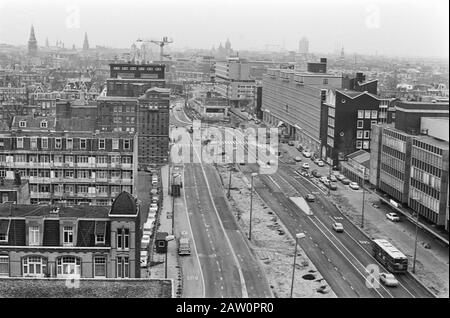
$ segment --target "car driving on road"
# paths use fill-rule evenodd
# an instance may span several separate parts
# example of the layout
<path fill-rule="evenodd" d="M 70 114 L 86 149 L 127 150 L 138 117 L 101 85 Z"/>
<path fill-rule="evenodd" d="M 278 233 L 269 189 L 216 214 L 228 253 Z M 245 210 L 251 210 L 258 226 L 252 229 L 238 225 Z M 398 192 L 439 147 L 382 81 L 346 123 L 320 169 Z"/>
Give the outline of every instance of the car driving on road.
<path fill-rule="evenodd" d="M 344 228 L 342 224 L 337 222 L 336 222 L 332 224 L 332 229 L 336 232 L 343 232 L 344 230 Z"/>
<path fill-rule="evenodd" d="M 350 188 L 354 190 L 359 190 L 359 186 L 358 183 L 355 182 L 351 182 L 349 185 Z"/>
<path fill-rule="evenodd" d="M 382 284 L 388 287 L 397 287 L 399 283 L 398 281 L 393 274 L 387 273 L 381 273 L 379 277 Z"/>
<path fill-rule="evenodd" d="M 315 196 L 312 194 L 307 194 L 305 197 L 308 202 L 314 202 L 315 200 Z"/>
<path fill-rule="evenodd" d="M 293 159 L 297 162 L 301 162 L 302 160 L 303 159 L 299 156 L 297 156 Z"/>
<path fill-rule="evenodd" d="M 394 213 L 388 213 L 387 215 L 386 213 L 386 218 L 392 221 L 393 222 L 399 222 L 400 220 L 400 218 L 398 214 Z"/>

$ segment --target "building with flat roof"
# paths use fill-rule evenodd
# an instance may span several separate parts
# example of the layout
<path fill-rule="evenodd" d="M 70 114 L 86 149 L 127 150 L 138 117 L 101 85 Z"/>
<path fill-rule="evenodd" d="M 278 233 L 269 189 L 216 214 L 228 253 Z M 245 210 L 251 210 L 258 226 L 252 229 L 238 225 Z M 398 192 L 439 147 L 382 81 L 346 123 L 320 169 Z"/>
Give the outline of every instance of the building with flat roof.
<path fill-rule="evenodd" d="M 4 277 L 65 278 L 76 275 L 82 278 L 140 278 L 140 210 L 135 198 L 127 192 L 122 192 L 115 197 L 112 207 L 96 206 L 61 206 L 12 204 L 0 205 L 0 277 Z"/>
<path fill-rule="evenodd" d="M 261 110 L 263 114 L 263 121 L 270 125 L 277 127 L 283 127 L 285 136 L 292 139 L 298 140 L 303 147 L 317 154 L 320 153 L 321 145 L 320 136 L 321 114 L 321 104 L 325 97 L 326 89 L 338 89 L 342 88 L 342 77 L 326 73 L 318 72 L 300 72 L 290 69 L 269 69 L 267 73 L 263 78 L 262 89 L 262 103 Z M 318 69 L 324 70 L 322 62 Z M 312 70 L 316 70 L 314 66 Z"/>

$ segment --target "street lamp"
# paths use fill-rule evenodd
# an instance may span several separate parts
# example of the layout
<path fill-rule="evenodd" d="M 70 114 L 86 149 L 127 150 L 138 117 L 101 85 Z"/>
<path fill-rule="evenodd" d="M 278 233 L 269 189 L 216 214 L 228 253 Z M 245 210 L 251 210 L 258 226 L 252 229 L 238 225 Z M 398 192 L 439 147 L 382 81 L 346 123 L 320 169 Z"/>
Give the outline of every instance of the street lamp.
<path fill-rule="evenodd" d="M 296 258 L 297 254 L 298 240 L 305 237 L 305 234 L 303 233 L 299 233 L 297 234 L 296 235 L 296 239 L 295 248 L 294 259 L 292 275 L 291 288 L 290 294 L 290 298 L 294 297 L 293 296 L 293 291 L 295 274 Z"/>
<path fill-rule="evenodd" d="M 363 170 L 362 182 L 361 183 L 363 192 L 362 193 L 362 215 L 361 224 L 361 228 L 364 228 L 364 216 L 365 198 L 365 190 L 364 183 L 365 181 L 366 167 L 364 167 Z"/>
<path fill-rule="evenodd" d="M 413 265 L 412 272 L 415 273 L 415 269 L 417 252 L 418 233 L 419 225 L 419 211 L 417 211 L 416 226 L 415 241 L 414 254 L 413 261 Z M 420 198 L 412 198 L 412 200 L 414 200 L 420 204 Z"/>
<path fill-rule="evenodd" d="M 249 239 L 251 242 L 252 226 L 252 219 L 253 201 L 253 179 L 259 174 L 255 173 L 252 173 L 251 176 L 251 185 L 250 202 L 250 215 L 249 232 Z"/>

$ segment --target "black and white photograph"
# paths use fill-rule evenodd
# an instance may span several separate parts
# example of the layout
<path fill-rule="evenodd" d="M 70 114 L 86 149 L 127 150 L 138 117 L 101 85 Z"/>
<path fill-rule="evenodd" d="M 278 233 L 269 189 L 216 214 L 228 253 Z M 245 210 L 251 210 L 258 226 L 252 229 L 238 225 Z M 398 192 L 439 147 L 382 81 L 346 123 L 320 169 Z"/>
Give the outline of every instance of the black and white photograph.
<path fill-rule="evenodd" d="M 439 0 L 0 0 L 0 298 L 13 300 L 43 298 L 146 299 L 155 307 L 167 301 L 167 314 L 278 313 L 307 299 L 321 299 L 317 306 L 336 299 L 449 298 L 449 1 Z"/>

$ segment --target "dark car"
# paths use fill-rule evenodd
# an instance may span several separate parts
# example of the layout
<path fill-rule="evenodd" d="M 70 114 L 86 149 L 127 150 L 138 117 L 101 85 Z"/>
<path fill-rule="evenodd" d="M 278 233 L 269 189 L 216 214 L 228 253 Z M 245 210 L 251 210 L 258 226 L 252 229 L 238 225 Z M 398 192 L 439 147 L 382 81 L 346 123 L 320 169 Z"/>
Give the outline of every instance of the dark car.
<path fill-rule="evenodd" d="M 338 189 L 337 188 L 336 184 L 332 183 L 333 182 L 329 182 L 327 186 L 329 189 L 334 191 Z"/>
<path fill-rule="evenodd" d="M 315 196 L 312 194 L 307 194 L 305 197 L 305 199 L 309 202 L 314 202 L 315 200 Z"/>
<path fill-rule="evenodd" d="M 345 185 L 349 185 L 351 181 L 349 179 L 345 178 L 341 180 L 341 184 L 342 183 Z"/>
<path fill-rule="evenodd" d="M 315 170 L 314 170 L 311 172 L 312 176 L 313 176 L 317 178 L 323 177 L 322 176 L 319 171 Z"/>

